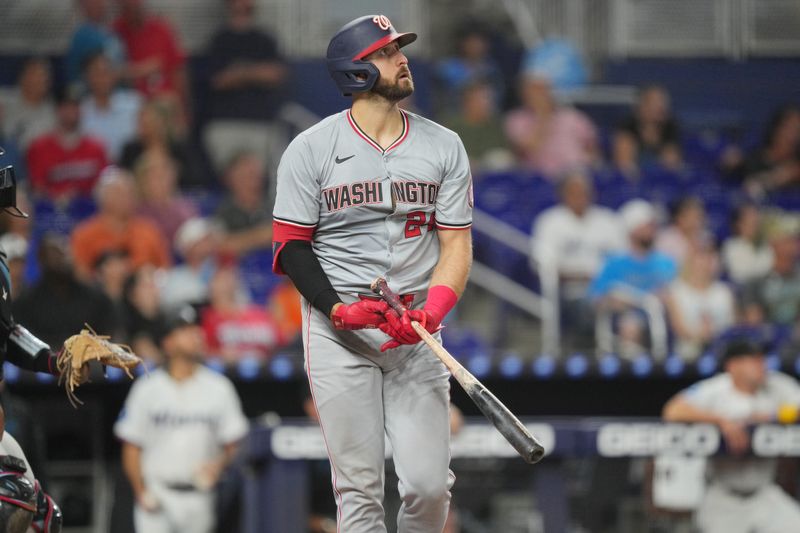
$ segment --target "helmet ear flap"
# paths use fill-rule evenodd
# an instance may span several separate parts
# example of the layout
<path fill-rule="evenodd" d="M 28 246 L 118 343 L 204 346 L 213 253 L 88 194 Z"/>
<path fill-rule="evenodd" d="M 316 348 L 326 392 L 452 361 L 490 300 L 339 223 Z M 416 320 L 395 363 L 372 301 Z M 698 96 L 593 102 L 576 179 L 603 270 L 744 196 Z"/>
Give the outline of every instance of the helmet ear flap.
<path fill-rule="evenodd" d="M 344 96 L 348 96 L 352 94 L 369 91 L 377 81 L 379 77 L 379 70 L 372 63 L 358 60 L 354 61 L 350 60 L 336 60 L 328 62 L 329 71 L 334 80 Z"/>

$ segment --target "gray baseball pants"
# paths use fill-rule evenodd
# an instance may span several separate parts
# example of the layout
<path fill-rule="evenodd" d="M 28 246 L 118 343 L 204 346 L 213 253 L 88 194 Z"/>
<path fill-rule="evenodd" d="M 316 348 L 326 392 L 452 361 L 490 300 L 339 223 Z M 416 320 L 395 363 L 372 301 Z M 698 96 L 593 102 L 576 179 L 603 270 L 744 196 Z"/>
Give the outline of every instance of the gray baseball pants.
<path fill-rule="evenodd" d="M 385 472 L 385 435 L 391 444 L 393 461 L 399 479 L 398 488 L 402 503 L 397 517 L 398 533 L 436 533 L 442 531 L 447 516 L 454 475 L 449 469 L 449 372 L 422 342 L 381 353 L 378 347 L 389 338 L 378 330 L 336 331 L 325 315 L 303 300 L 303 336 L 306 370 L 331 463 L 334 494 L 338 508 L 338 532 L 343 533 L 378 533 L 386 531 L 383 504 Z"/>

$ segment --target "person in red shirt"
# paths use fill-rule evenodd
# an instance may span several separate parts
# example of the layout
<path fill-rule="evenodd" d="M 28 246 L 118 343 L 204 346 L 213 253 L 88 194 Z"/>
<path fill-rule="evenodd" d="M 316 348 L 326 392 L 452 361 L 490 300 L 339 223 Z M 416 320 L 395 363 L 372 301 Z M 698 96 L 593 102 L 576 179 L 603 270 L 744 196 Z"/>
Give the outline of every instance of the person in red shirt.
<path fill-rule="evenodd" d="M 221 357 L 227 362 L 233 362 L 249 357 L 266 360 L 276 348 L 284 344 L 283 334 L 277 322 L 263 307 L 248 303 L 235 268 L 229 266 L 217 270 L 210 283 L 210 306 L 203 310 L 201 324 L 205 332 L 210 353 Z"/>
<path fill-rule="evenodd" d="M 54 130 L 34 139 L 28 149 L 26 157 L 31 185 L 34 193 L 48 197 L 54 200 L 66 200 L 77 195 L 89 195 L 93 189 L 100 173 L 107 165 L 106 150 L 102 141 L 82 134 L 80 127 L 80 111 L 79 100 L 75 92 L 65 89 L 57 92 L 56 126 Z"/>
<path fill-rule="evenodd" d="M 120 16 L 113 24 L 114 30 L 125 45 L 129 62 L 127 74 L 137 89 L 146 97 L 172 101 L 177 104 L 175 111 L 183 114 L 175 118 L 184 120 L 188 115 L 188 84 L 185 66 L 185 56 L 172 27 L 166 20 L 152 15 L 147 12 L 144 0 L 119 0 Z"/>

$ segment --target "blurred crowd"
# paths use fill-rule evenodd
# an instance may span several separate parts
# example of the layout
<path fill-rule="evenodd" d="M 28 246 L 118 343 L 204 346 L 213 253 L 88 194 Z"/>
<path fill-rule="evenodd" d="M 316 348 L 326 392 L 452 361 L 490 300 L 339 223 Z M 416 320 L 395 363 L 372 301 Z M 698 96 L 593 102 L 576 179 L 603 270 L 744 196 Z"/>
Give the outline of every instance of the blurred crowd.
<path fill-rule="evenodd" d="M 22 62 L 14 85 L 0 88 L 0 144 L 8 151 L 2 163 L 15 165 L 20 182 L 19 205 L 31 219 L 1 215 L 0 243 L 8 256 L 14 282 L 15 316 L 54 345 L 85 322 L 128 343 L 141 355 L 158 359 L 152 330 L 164 313 L 189 303 L 199 309 L 212 353 L 230 363 L 248 357 L 264 358 L 299 341 L 298 296 L 290 285 L 271 274 L 271 217 L 275 169 L 282 151 L 303 123 L 288 119 L 290 64 L 281 56 L 277 40 L 256 24 L 254 0 L 225 0 L 226 17 L 202 53 L 207 76 L 203 95 L 191 94 L 193 74 L 180 40 L 169 21 L 150 12 L 144 0 L 79 0 L 81 19 L 62 58 L 29 57 Z M 777 109 L 758 145 L 727 142 L 697 154 L 673 112 L 668 91 L 660 85 L 642 86 L 628 115 L 616 124 L 598 124 L 571 102 L 571 95 L 587 87 L 588 71 L 574 45 L 560 39 L 546 39 L 530 50 L 511 51 L 488 26 L 467 20 L 455 35 L 452 55 L 435 59 L 431 75 L 436 119 L 460 134 L 472 161 L 477 207 L 505 220 L 523 221 L 522 230 L 532 233 L 531 253 L 536 273 L 550 267 L 558 273 L 564 345 L 569 349 L 613 351 L 630 357 L 653 349 L 654 313 L 666 323 L 668 349 L 687 359 L 697 358 L 724 332 L 739 325 L 759 329 L 777 339 L 776 348 L 794 356 L 800 343 L 798 217 L 774 203 L 773 198 L 795 194 L 800 186 L 800 107 L 791 104 Z M 493 213 L 481 193 L 505 180 L 512 183 L 507 191 L 514 208 Z"/>
<path fill-rule="evenodd" d="M 702 133 L 684 128 L 672 108 L 670 92 L 659 83 L 639 86 L 633 105 L 617 123 L 596 123 L 578 105 L 570 104 L 588 87 L 578 51 L 566 40 L 546 39 L 522 54 L 519 70 L 509 78 L 496 55 L 497 34 L 471 20 L 458 37 L 458 54 L 441 62 L 436 73 L 440 90 L 449 98 L 442 108 L 443 122 L 460 134 L 472 159 L 476 207 L 519 230 L 531 233 L 530 262 L 535 275 L 533 279 L 510 266 L 515 260 L 491 241 L 496 235 L 476 236 L 476 257 L 526 285 L 545 285 L 548 271 L 557 277 L 562 351 L 621 355 L 624 359 L 649 354 L 662 358 L 672 354 L 690 362 L 717 348 L 727 337 L 745 332 L 766 342 L 772 351 L 793 362 L 800 344 L 800 102 L 777 104 L 756 142 L 758 131 L 705 143 Z"/>
<path fill-rule="evenodd" d="M 271 275 L 271 179 L 279 154 L 288 142 L 289 129 L 277 120 L 287 68 L 272 37 L 254 26 L 252 0 L 226 1 L 228 17 L 207 46 L 210 91 L 202 114 L 192 107 L 185 54 L 170 22 L 149 12 L 145 1 L 80 0 L 81 20 L 60 63 L 63 72 L 56 72 L 51 59 L 33 56 L 22 61 L 16 85 L 0 89 L 0 144 L 8 151 L 3 163 L 14 165 L 19 182 L 18 205 L 30 218 L 2 214 L 0 244 L 8 257 L 13 283 L 14 315 L 53 346 L 85 324 L 131 345 L 137 353 L 158 363 L 160 357 L 155 338 L 165 315 L 188 304 L 198 308 L 212 357 L 231 363 L 247 358 L 262 360 L 296 341 L 299 331 L 299 300 L 292 286 Z M 200 136 L 190 134 L 202 122 Z"/>

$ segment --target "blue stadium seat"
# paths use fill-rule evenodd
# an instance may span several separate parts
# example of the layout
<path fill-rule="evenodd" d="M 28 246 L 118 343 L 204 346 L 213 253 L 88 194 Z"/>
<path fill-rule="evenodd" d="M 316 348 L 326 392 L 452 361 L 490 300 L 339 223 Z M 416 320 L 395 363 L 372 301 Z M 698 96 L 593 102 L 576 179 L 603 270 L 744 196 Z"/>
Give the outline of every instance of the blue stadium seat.
<path fill-rule="evenodd" d="M 271 249 L 267 249 L 252 252 L 240 258 L 239 263 L 239 268 L 242 279 L 254 302 L 258 304 L 264 303 L 274 288 L 282 282 L 282 278 L 272 272 L 272 253 Z"/>
<path fill-rule="evenodd" d="M 453 354 L 457 359 L 462 360 L 480 356 L 487 356 L 491 355 L 491 348 L 488 342 L 475 330 L 463 324 L 455 324 L 449 321 L 442 330 L 443 343 L 447 346 L 449 352 Z"/>

